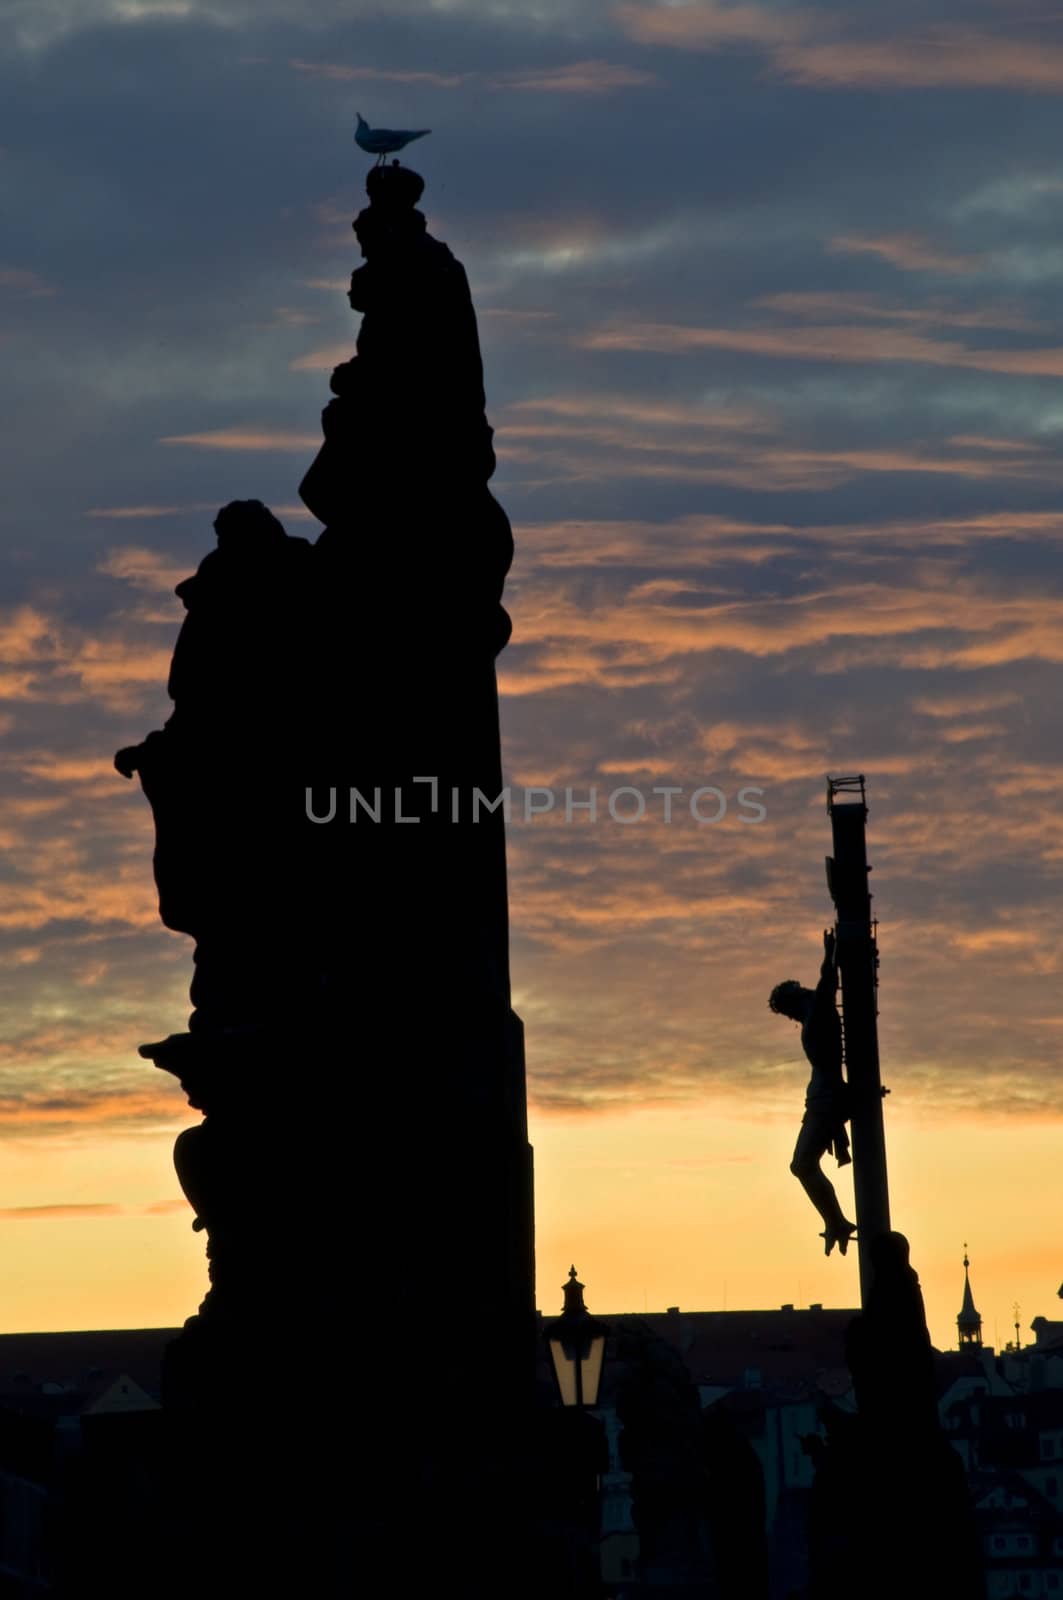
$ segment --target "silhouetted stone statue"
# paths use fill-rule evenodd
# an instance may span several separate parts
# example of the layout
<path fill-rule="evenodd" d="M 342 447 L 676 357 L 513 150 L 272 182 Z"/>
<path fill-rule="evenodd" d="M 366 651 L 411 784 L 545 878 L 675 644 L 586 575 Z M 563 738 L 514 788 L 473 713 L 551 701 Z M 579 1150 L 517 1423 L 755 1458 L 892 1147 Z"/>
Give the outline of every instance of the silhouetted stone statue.
<path fill-rule="evenodd" d="M 763 1469 L 753 1445 L 719 1404 L 702 1411 L 703 1448 L 709 1479 L 706 1512 L 715 1561 L 716 1591 L 720 1597 L 741 1597 L 745 1600 L 766 1600 L 769 1590 L 766 1520 L 766 1491 Z"/>
<path fill-rule="evenodd" d="M 357 1538 L 400 1546 L 411 1494 L 438 1520 L 438 1536 L 405 1553 L 401 1590 L 427 1591 L 436 1551 L 477 1507 L 477 1538 L 461 1554 L 462 1583 L 469 1597 L 495 1595 L 503 1549 L 520 1545 L 522 1440 L 533 1391 L 534 1312 L 530 1169 L 520 1022 L 510 1009 L 504 820 L 495 659 L 510 633 L 500 596 L 514 548 L 508 519 L 487 486 L 494 467 L 476 322 L 464 270 L 415 209 L 423 180 L 396 162 L 368 174 L 369 203 L 354 224 L 366 262 L 352 277 L 351 307 L 364 313 L 355 356 L 334 372 L 321 449 L 300 487 L 306 506 L 326 525 L 314 542 L 290 536 L 260 501 L 233 501 L 217 514 L 217 547 L 177 589 L 187 608 L 168 680 L 175 709 L 164 727 L 115 757 L 120 773 L 139 776 L 156 818 L 155 872 L 164 924 L 195 938 L 189 1029 L 141 1047 L 141 1054 L 177 1077 L 204 1120 L 177 1139 L 176 1172 L 206 1237 L 211 1290 L 168 1354 L 163 1400 L 189 1426 L 198 1468 L 218 1480 L 198 1498 L 233 1558 L 228 1593 L 248 1587 L 224 1490 L 235 1474 L 310 1532 L 286 1537 L 290 1593 L 348 1594 Z M 287 1477 L 288 1463 L 335 1454 L 333 1415 L 298 1405 L 280 1421 L 261 1401 L 307 1379 L 329 1385 L 356 1373 L 360 1458 L 343 1477 Z M 413 1374 L 423 1364 L 424 1308 L 431 1308 L 433 1424 L 426 1429 L 420 1395 L 375 1379 L 384 1338 L 388 1370 Z M 492 1330 L 480 1341 L 438 1314 L 460 1283 L 465 1321 Z M 387 1304 L 386 1331 L 373 1326 L 379 1304 Z"/>
<path fill-rule="evenodd" d="M 873 1425 L 917 1431 L 936 1431 L 938 1424 L 936 1383 L 931 1345 L 918 1275 L 910 1264 L 908 1240 L 901 1234 L 893 1231 L 871 1241 L 871 1257 L 874 1275 L 865 1310 L 850 1324 L 846 1338 L 846 1357 L 853 1379 L 860 1415 Z"/>
<path fill-rule="evenodd" d="M 839 1166 L 851 1160 L 845 1123 L 848 1119 L 847 1089 L 842 1072 L 842 1031 L 836 1003 L 837 982 L 834 934 L 824 932 L 824 958 L 816 990 L 810 990 L 791 979 L 774 986 L 769 999 L 770 1010 L 801 1023 L 801 1043 L 812 1069 L 806 1093 L 805 1111 L 790 1167 L 824 1221 L 825 1254 L 830 1254 L 836 1242 L 844 1255 L 856 1225 L 845 1218 L 833 1186 L 819 1166 L 824 1155 L 832 1149 Z"/>
<path fill-rule="evenodd" d="M 218 545 L 175 590 L 188 611 L 175 646 L 167 687 L 175 708 L 163 730 L 151 733 L 141 745 L 119 751 L 114 764 L 127 778 L 137 771 L 156 818 L 154 869 L 164 924 L 201 939 L 236 920 L 245 927 L 251 922 L 253 901 L 276 897 L 276 877 L 284 862 L 265 864 L 245 847 L 250 834 L 267 831 L 264 811 L 275 797 L 265 784 L 252 799 L 256 815 L 249 818 L 249 778 L 268 750 L 283 745 L 287 759 L 301 760 L 293 745 L 299 702 L 310 688 L 301 669 L 307 658 L 283 646 L 305 630 L 311 547 L 305 539 L 290 537 L 261 501 L 232 501 L 214 519 Z"/>
<path fill-rule="evenodd" d="M 701 1410 L 697 1388 L 677 1349 L 639 1320 L 616 1335 L 610 1363 L 616 1410 L 622 1426 L 618 1448 L 623 1466 L 631 1475 L 632 1516 L 639 1535 L 639 1592 L 696 1596 L 766 1600 L 767 1582 L 764 1479 L 756 1454 L 723 1412 Z"/>
<path fill-rule="evenodd" d="M 910 1264 L 907 1238 L 895 1232 L 878 1236 L 871 1244 L 873 1279 L 865 1310 L 851 1322 L 846 1338 L 846 1354 L 857 1402 L 857 1417 L 827 1414 L 827 1441 L 812 1448 L 818 1471 L 810 1511 L 811 1600 L 838 1600 L 855 1593 L 873 1600 L 893 1600 L 901 1594 L 917 1600 L 938 1600 L 941 1595 L 984 1597 L 985 1587 L 978 1536 L 962 1461 L 940 1428 L 932 1352 L 918 1277 Z"/>
<path fill-rule="evenodd" d="M 444 557 L 448 573 L 458 567 L 478 590 L 498 594 L 513 551 L 506 517 L 485 487 L 496 465 L 486 418 L 482 367 L 474 312 L 465 271 L 446 246 L 426 232 L 424 215 L 414 208 L 424 186 L 419 176 L 399 166 L 371 170 L 367 186 L 371 201 L 353 224 L 366 264 L 352 274 L 349 298 L 352 308 L 364 312 L 354 358 L 334 369 L 330 385 L 335 396 L 323 413 L 325 443 L 299 488 L 308 509 L 329 526 L 352 522 L 363 539 L 380 531 L 364 527 L 361 469 L 368 463 L 386 504 L 405 497 L 421 498 L 431 525 L 415 532 L 417 555 Z M 440 491 L 449 497 L 448 513 L 458 537 L 447 538 L 437 522 Z"/>

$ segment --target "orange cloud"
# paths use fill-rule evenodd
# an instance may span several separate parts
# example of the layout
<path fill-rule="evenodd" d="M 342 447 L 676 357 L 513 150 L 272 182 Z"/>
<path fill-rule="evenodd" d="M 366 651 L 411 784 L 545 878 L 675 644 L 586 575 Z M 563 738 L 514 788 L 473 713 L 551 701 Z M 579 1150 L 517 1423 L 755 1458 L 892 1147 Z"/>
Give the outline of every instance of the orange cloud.
<path fill-rule="evenodd" d="M 174 564 L 159 552 L 135 546 L 112 548 L 97 565 L 97 570 L 105 574 L 128 582 L 136 589 L 154 593 L 172 593 L 175 585 L 187 576 L 187 566 Z"/>
<path fill-rule="evenodd" d="M 932 474 L 991 480 L 1014 478 L 1059 482 L 1063 477 L 1063 464 L 1053 460 L 985 458 L 974 456 L 929 455 L 914 449 L 822 450 L 766 446 L 731 451 L 729 460 L 711 465 L 707 459 L 722 451 L 718 448 L 644 439 L 627 439 L 614 429 L 529 430 L 543 447 L 551 440 L 564 448 L 527 457 L 542 462 L 544 482 L 617 480 L 629 478 L 664 479 L 674 483 L 727 485 L 769 492 L 834 488 L 862 473 Z M 613 457 L 581 455 L 570 446 L 582 439 L 625 454 Z M 523 458 L 507 444 L 511 429 L 500 430 L 497 452 L 502 461 Z"/>
<path fill-rule="evenodd" d="M 175 1121 L 187 1109 L 178 1089 L 165 1092 L 131 1091 L 124 1093 L 85 1090 L 54 1096 L 30 1095 L 12 1096 L 0 1094 L 0 1132 L 17 1132 L 24 1128 L 29 1129 L 115 1125 L 143 1121 L 166 1124 Z"/>
<path fill-rule="evenodd" d="M 118 1205 L 107 1203 L 59 1203 L 47 1205 L 30 1205 L 6 1207 L 0 1207 L 0 1215 L 9 1220 L 43 1219 L 64 1219 L 80 1217 L 95 1217 L 103 1215 L 121 1215 L 124 1209 Z"/>
<path fill-rule="evenodd" d="M 970 452 L 960 454 L 954 442 L 933 451 L 922 445 L 874 449 L 818 449 L 773 438 L 779 427 L 767 414 L 743 408 L 715 408 L 631 400 L 623 395 L 583 395 L 565 398 L 548 397 L 508 406 L 499 419 L 495 447 L 502 463 L 527 462 L 530 482 L 614 481 L 625 478 L 659 478 L 691 484 L 722 484 L 768 491 L 834 487 L 864 473 L 938 474 L 981 480 L 1063 481 L 1063 463 L 1037 446 L 1002 445 L 985 452 L 976 439 Z"/>
<path fill-rule="evenodd" d="M 116 774 L 111 760 L 96 756 L 80 757 L 50 754 L 25 757 L 21 764 L 21 771 L 29 777 L 45 781 L 66 784 L 96 783 L 99 779 L 105 779 L 112 793 Z"/>
<path fill-rule="evenodd" d="M 935 299 L 919 306 L 901 307 L 885 304 L 880 297 L 869 293 L 822 291 L 781 292 L 756 298 L 751 305 L 818 321 L 834 322 L 841 315 L 877 321 L 896 321 L 931 327 L 942 326 L 998 329 L 1020 331 L 1037 331 L 1043 327 L 1015 308 L 1007 306 L 954 310 Z"/>
<path fill-rule="evenodd" d="M 1042 936 L 1037 930 L 996 928 L 955 932 L 952 937 L 952 943 L 961 949 L 973 952 L 992 952 L 1000 950 L 1024 950 L 1038 945 Z"/>
<path fill-rule="evenodd" d="M 69 671 L 75 675 L 84 691 L 119 706 L 137 703 L 132 691 L 149 687 L 155 689 L 165 685 L 169 669 L 172 646 L 151 648 L 119 637 L 103 638 L 88 636 L 81 640 L 69 661 Z"/>
<path fill-rule="evenodd" d="M 1021 704 L 1022 696 L 1013 691 L 963 693 L 956 690 L 946 693 L 916 696 L 911 702 L 911 709 L 919 714 L 936 718 L 951 718 L 959 716 L 977 715 L 1015 705 Z"/>
<path fill-rule="evenodd" d="M 879 329 L 859 326 L 714 328 L 662 323 L 635 323 L 605 327 L 573 338 L 574 344 L 585 349 L 640 351 L 680 354 L 703 348 L 718 348 L 782 359 L 809 359 L 850 363 L 899 362 L 1015 374 L 1063 376 L 1063 347 L 1028 350 L 974 349 L 954 341 L 936 340 L 890 328 Z"/>
<path fill-rule="evenodd" d="M 1063 85 L 1063 48 L 1042 38 L 1019 39 L 1014 31 L 929 19 L 914 32 L 895 26 L 883 37 L 875 37 L 865 17 L 819 8 L 780 10 L 757 4 L 721 5 L 712 0 L 676 7 L 620 4 L 613 13 L 625 34 L 643 44 L 684 50 L 759 49 L 767 56 L 774 72 L 792 82 L 814 88 L 1000 88 L 1053 94 Z"/>
<path fill-rule="evenodd" d="M 1063 543 L 1063 512 L 998 511 L 958 517 L 891 519 L 875 522 L 795 526 L 780 521 L 758 522 L 708 514 L 691 514 L 666 521 L 569 519 L 557 522 L 525 523 L 522 528 L 522 547 L 533 560 L 541 583 L 570 569 L 594 568 L 599 574 L 610 568 L 696 571 L 700 580 L 721 565 L 760 565 L 779 555 L 811 547 L 859 561 L 881 552 L 884 559 L 924 552 L 929 548 L 961 553 L 984 540 Z M 512 658 L 508 655 L 501 658 L 503 669 Z"/>
<path fill-rule="evenodd" d="M 986 722 L 979 724 L 969 724 L 961 726 L 947 727 L 940 730 L 939 737 L 948 744 L 966 744 L 992 738 L 1007 732 L 1007 724 Z"/>
<path fill-rule="evenodd" d="M 400 70 L 315 62 L 293 59 L 288 64 L 298 72 L 337 81 L 375 80 L 428 85 L 435 88 L 454 88 L 478 79 L 491 89 L 520 91 L 600 94 L 623 88 L 644 86 L 659 81 L 654 73 L 623 64 L 594 59 L 562 64 L 554 67 L 524 69 L 489 75 L 471 72 L 445 74 L 427 70 Z"/>
<path fill-rule="evenodd" d="M 996 88 L 1056 94 L 1063 85 L 1063 48 L 1042 39 L 1019 40 L 1004 33 L 978 29 L 961 24 L 940 23 L 928 25 L 917 34 L 876 40 L 837 40 L 783 44 L 774 52 L 773 65 L 792 82 L 818 88 Z"/>
<path fill-rule="evenodd" d="M 1014 454 L 1025 453 L 1044 452 L 1045 446 L 1032 441 L 990 437 L 983 435 L 954 435 L 949 438 L 948 443 L 958 448 L 963 448 Z"/>
<path fill-rule="evenodd" d="M 158 442 L 165 445 L 188 446 L 207 449 L 242 451 L 285 451 L 300 452 L 318 449 L 321 442 L 320 435 L 302 434 L 286 430 L 248 427 L 231 427 L 229 428 L 160 438 Z"/>
<path fill-rule="evenodd" d="M 343 345 L 332 345 L 314 350 L 291 361 L 289 365 L 291 371 L 331 371 L 334 367 L 351 359 L 353 352 L 353 342 Z M 320 438 L 313 442 L 314 449 L 320 445 Z"/>
<path fill-rule="evenodd" d="M 6 291 L 23 298 L 47 297 L 53 296 L 56 292 L 55 288 L 47 284 L 32 270 L 9 267 L 0 267 L 0 293 Z"/>
<path fill-rule="evenodd" d="M 705 407 L 650 401 L 614 393 L 586 393 L 557 395 L 510 403 L 506 410 L 506 415 L 541 412 L 565 418 L 584 418 L 596 412 L 611 419 L 621 419 L 642 426 L 655 426 L 746 431 L 762 431 L 773 425 L 767 413 L 739 407 Z M 537 429 L 529 428 L 528 433 L 535 433 Z"/>
<path fill-rule="evenodd" d="M 26 663 L 54 660 L 60 652 L 53 622 L 32 606 L 21 606 L 0 620 L 0 658 L 9 663 Z"/>
<path fill-rule="evenodd" d="M 499 90 L 601 94 L 624 88 L 645 86 L 659 82 L 657 74 L 625 65 L 594 59 L 553 67 L 503 73 L 491 80 L 491 86 Z"/>
<path fill-rule="evenodd" d="M 0 698 L 15 702 L 51 702 L 59 706 L 88 698 L 111 710 L 128 710 L 164 693 L 170 651 L 150 641 L 157 639 L 156 623 L 163 622 L 171 631 L 177 615 L 125 615 L 90 632 L 47 616 L 33 606 L 22 606 L 0 618 L 0 658 L 19 664 L 17 670 L 0 674 Z M 147 570 L 142 563 L 139 568 L 146 587 Z"/>
<path fill-rule="evenodd" d="M 593 607 L 553 573 L 523 587 L 516 616 L 520 657 L 502 659 L 500 680 L 507 694 L 551 693 L 566 685 L 599 686 L 620 690 L 634 683 L 671 683 L 687 657 L 731 652 L 764 660 L 796 651 L 815 651 L 818 672 L 838 670 L 846 659 L 841 648 L 859 643 L 861 664 L 971 669 L 1034 660 L 1049 663 L 1063 662 L 1063 638 L 1056 597 L 1039 586 L 987 589 L 961 577 L 951 563 L 927 563 L 902 577 L 863 582 L 843 578 L 779 598 L 719 594 L 696 576 L 698 557 L 690 551 L 691 577 L 681 590 L 669 591 L 658 583 L 623 587 L 613 596 L 599 588 Z"/>
<path fill-rule="evenodd" d="M 150 835 L 145 835 L 143 860 L 129 864 L 112 879 L 103 875 L 87 862 L 77 869 L 65 872 L 61 879 L 49 882 L 41 875 L 29 881 L 7 886 L 0 910 L 0 928 L 16 930 L 36 930 L 45 928 L 49 923 L 73 920 L 97 926 L 110 925 L 144 929 L 158 927 L 158 908 L 150 878 Z"/>
<path fill-rule="evenodd" d="M 555 318 L 558 314 L 554 311 L 538 309 L 533 310 L 498 307 L 486 307 L 478 312 L 479 319 L 490 318 L 504 319 L 518 321 L 537 321 Z"/>
<path fill-rule="evenodd" d="M 209 511 L 213 509 L 209 503 L 201 502 L 184 505 L 165 505 L 149 504 L 119 507 L 91 508 L 84 514 L 88 517 L 98 519 L 129 520 L 151 519 Z"/>
<path fill-rule="evenodd" d="M 642 43 L 684 49 L 716 50 L 729 45 L 759 45 L 766 48 L 801 39 L 821 26 L 822 14 L 799 9 L 780 9 L 758 4 L 720 5 L 714 0 L 703 0 L 703 3 L 680 6 L 650 6 L 622 4 L 614 8 L 613 14 L 626 34 Z"/>
<path fill-rule="evenodd" d="M 940 250 L 915 233 L 898 233 L 877 236 L 840 235 L 833 238 L 828 245 L 828 252 L 836 254 L 873 254 L 907 271 L 928 271 L 952 275 L 967 273 L 976 269 L 980 258 L 953 254 Z"/>
<path fill-rule="evenodd" d="M 450 88 L 462 84 L 475 74 L 465 73 L 443 74 L 428 70 L 388 69 L 369 66 L 351 66 L 328 62 L 312 62 L 299 59 L 291 59 L 288 64 L 294 70 L 304 74 L 337 81 L 349 81 L 372 80 L 416 84 L 424 83 L 433 87 Z"/>

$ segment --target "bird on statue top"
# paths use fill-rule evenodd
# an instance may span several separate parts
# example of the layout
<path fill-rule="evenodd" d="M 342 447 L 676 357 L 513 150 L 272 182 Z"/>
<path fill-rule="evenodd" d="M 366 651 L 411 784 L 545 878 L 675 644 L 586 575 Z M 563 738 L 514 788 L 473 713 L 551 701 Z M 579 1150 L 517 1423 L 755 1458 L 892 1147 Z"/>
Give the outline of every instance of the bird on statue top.
<path fill-rule="evenodd" d="M 381 163 L 385 155 L 400 150 L 410 142 L 432 132 L 428 129 L 414 130 L 396 130 L 370 127 L 360 113 L 356 113 L 357 119 L 357 127 L 354 137 L 357 145 L 368 153 L 377 155 Z"/>

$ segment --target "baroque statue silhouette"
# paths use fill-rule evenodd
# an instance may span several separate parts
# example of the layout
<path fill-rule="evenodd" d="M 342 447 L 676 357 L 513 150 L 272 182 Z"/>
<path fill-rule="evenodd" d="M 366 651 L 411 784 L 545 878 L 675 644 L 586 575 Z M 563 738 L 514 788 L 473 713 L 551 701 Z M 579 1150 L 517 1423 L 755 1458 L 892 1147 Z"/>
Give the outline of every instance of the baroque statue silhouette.
<path fill-rule="evenodd" d="M 188 1029 L 141 1047 L 141 1055 L 177 1077 L 203 1120 L 178 1136 L 174 1163 L 207 1245 L 211 1289 L 166 1356 L 164 1403 L 183 1425 L 196 1476 L 210 1470 L 222 1506 L 227 1473 L 251 1474 L 262 1504 L 276 1504 L 278 1472 L 313 1535 L 316 1593 L 339 1593 L 351 1576 L 341 1526 L 381 1530 L 403 1521 L 394 1486 L 412 1471 L 430 1495 L 441 1538 L 469 1520 L 471 1504 L 494 1509 L 466 1563 L 469 1596 L 495 1592 L 497 1551 L 513 1538 L 514 1496 L 493 1486 L 512 1477 L 533 1388 L 534 1311 L 531 1186 L 521 1027 L 510 1007 L 504 823 L 495 658 L 511 631 L 500 597 L 514 549 L 509 521 L 487 485 L 495 467 L 476 321 L 465 271 L 416 210 L 424 180 L 396 162 L 368 172 L 368 203 L 353 224 L 365 263 L 351 275 L 350 306 L 363 314 L 354 356 L 333 371 L 320 449 L 299 487 L 305 506 L 325 526 L 315 540 L 292 536 L 259 500 L 234 500 L 217 514 L 217 545 L 177 590 L 187 609 L 168 678 L 173 712 L 163 728 L 117 753 L 118 771 L 139 777 L 155 818 L 154 868 L 163 923 L 196 940 Z M 403 1371 L 421 1357 L 423 1308 L 442 1306 L 461 1281 L 464 1325 L 433 1329 L 437 1428 L 420 1429 L 415 1398 L 371 1382 L 359 1397 L 360 1433 L 372 1462 L 325 1499 L 300 1497 L 285 1474 L 294 1452 L 316 1457 L 335 1444 L 330 1417 L 302 1409 L 265 1435 L 260 1400 L 283 1370 L 369 1371 L 380 1360 L 374 1312 L 387 1305 L 388 1362 Z M 230 1529 L 231 1581 L 246 1579 Z M 286 1550 L 305 1590 L 299 1541 Z M 491 1338 L 469 1340 L 469 1323 L 491 1328 Z"/>

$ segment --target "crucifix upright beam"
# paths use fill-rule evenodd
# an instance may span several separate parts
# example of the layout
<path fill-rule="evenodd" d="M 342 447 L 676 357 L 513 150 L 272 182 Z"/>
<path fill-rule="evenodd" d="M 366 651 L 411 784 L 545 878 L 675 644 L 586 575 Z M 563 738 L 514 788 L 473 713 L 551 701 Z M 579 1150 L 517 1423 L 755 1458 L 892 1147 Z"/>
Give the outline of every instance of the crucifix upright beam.
<path fill-rule="evenodd" d="M 841 978 L 845 1065 L 850 1092 L 853 1169 L 862 1306 L 866 1307 L 872 1279 L 871 1244 L 875 1237 L 890 1231 L 889 1198 L 877 1032 L 877 947 L 871 911 L 865 829 L 867 812 L 864 776 L 828 778 L 828 811 L 832 824 L 833 856 L 827 859 L 827 883 L 836 908 L 836 951 Z"/>

